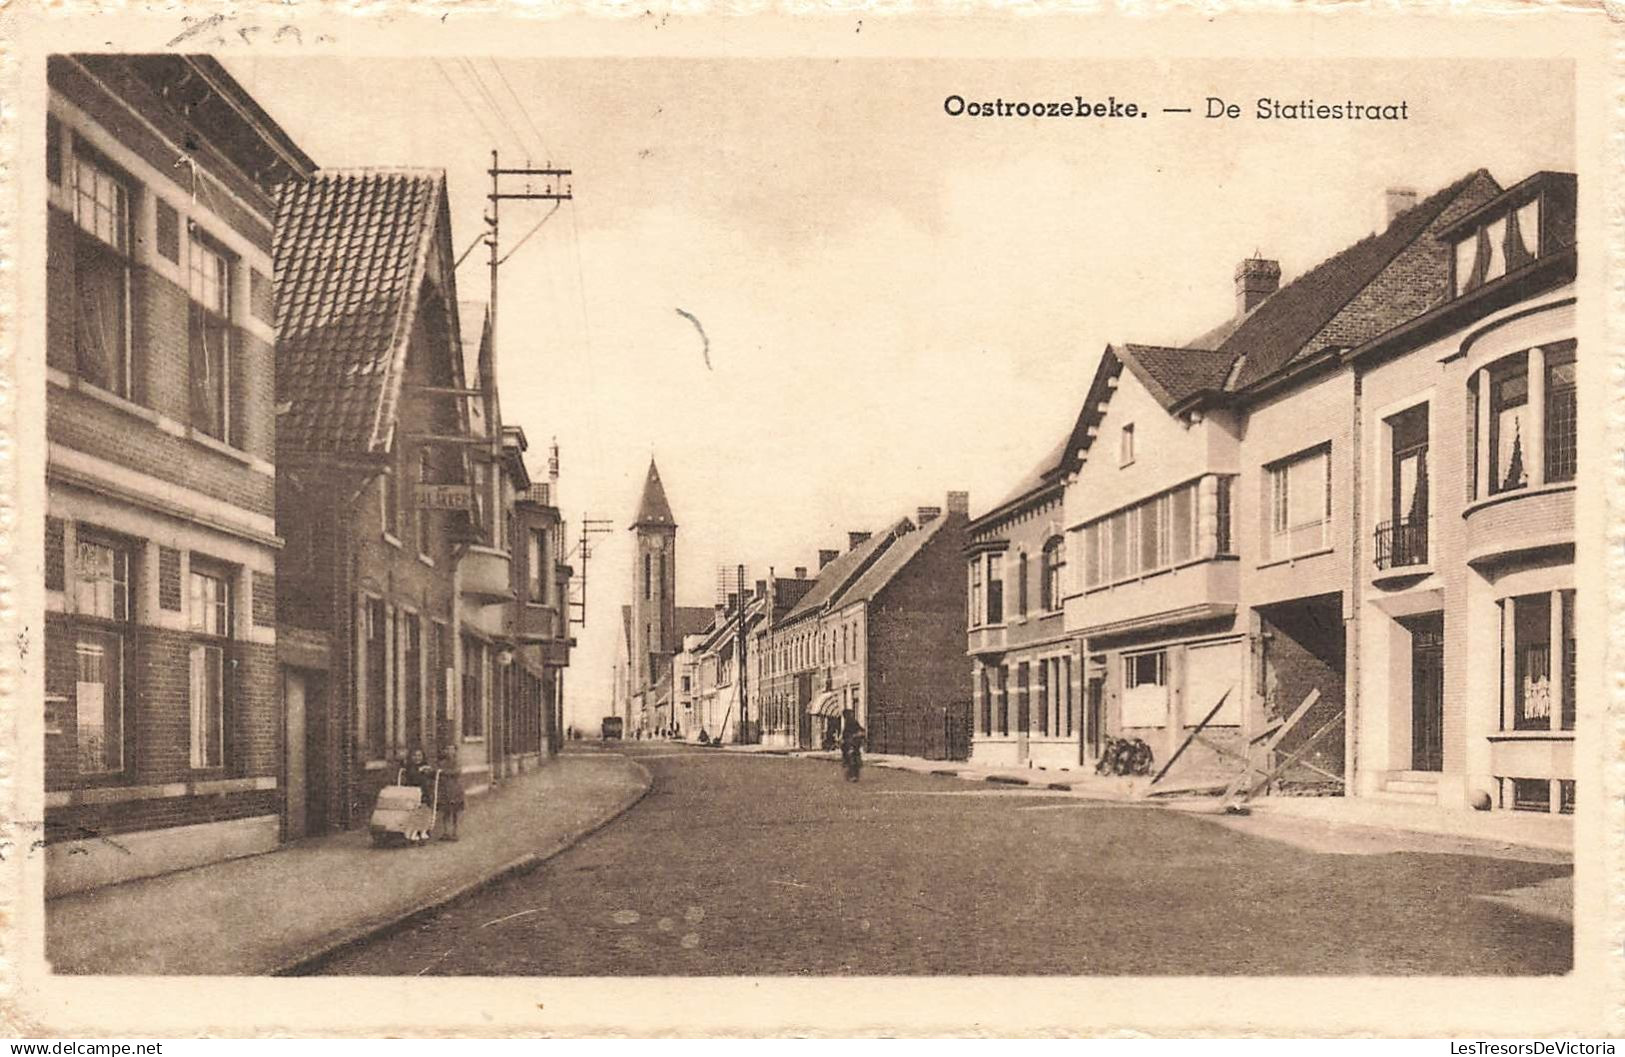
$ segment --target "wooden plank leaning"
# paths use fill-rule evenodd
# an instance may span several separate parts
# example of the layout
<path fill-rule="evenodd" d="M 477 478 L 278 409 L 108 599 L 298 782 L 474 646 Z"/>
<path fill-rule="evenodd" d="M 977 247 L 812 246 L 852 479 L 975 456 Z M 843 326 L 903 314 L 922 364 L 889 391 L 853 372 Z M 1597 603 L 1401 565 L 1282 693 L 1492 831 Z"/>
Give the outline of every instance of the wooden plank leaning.
<path fill-rule="evenodd" d="M 1260 755 L 1266 764 L 1280 742 L 1310 710 L 1321 696 L 1319 688 L 1311 690 L 1284 723 L 1275 729 L 1261 747 Z M 1267 768 L 1256 768 L 1250 762 L 1232 781 L 1221 796 L 1221 808 L 1227 808 L 1239 790 L 1249 783 L 1255 770 L 1263 770 Z"/>
<path fill-rule="evenodd" d="M 1149 784 L 1154 785 L 1168 773 L 1174 764 L 1203 730 L 1214 718 L 1224 705 L 1234 686 L 1226 689 L 1212 709 L 1192 731 L 1159 771 Z"/>

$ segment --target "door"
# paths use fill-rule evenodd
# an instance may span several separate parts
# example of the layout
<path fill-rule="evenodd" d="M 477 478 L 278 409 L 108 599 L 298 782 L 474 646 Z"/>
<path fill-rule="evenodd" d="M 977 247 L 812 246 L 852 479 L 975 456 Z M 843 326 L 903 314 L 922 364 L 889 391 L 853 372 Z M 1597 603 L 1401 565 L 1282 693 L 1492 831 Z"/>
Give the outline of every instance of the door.
<path fill-rule="evenodd" d="M 325 672 L 302 671 L 303 697 L 302 735 L 304 750 L 302 763 L 303 793 L 303 835 L 312 836 L 327 832 L 329 828 L 327 806 L 331 791 L 337 787 L 337 775 L 331 773 L 328 746 L 329 730 Z M 290 725 L 289 745 L 294 744 L 293 729 Z"/>
<path fill-rule="evenodd" d="M 303 673 L 295 669 L 283 669 L 283 695 L 286 730 L 284 740 L 287 756 L 285 761 L 284 840 L 297 840 L 305 835 L 307 822 L 306 739 L 306 681 Z"/>
<path fill-rule="evenodd" d="M 1441 613 L 1411 622 L 1412 679 L 1412 770 L 1442 772 L 1443 738 L 1443 700 L 1444 680 L 1443 619 Z"/>
<path fill-rule="evenodd" d="M 1090 763 L 1100 756 L 1103 720 L 1104 676 L 1093 676 L 1088 679 L 1086 695 L 1086 717 L 1082 732 L 1085 738 L 1085 757 L 1079 762 Z"/>

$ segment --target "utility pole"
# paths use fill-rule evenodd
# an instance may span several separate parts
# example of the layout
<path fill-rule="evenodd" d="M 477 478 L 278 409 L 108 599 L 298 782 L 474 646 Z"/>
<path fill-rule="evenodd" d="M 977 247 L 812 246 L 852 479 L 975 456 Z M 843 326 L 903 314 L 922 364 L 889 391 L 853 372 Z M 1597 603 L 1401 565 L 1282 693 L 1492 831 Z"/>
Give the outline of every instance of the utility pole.
<path fill-rule="evenodd" d="M 572 176 L 572 170 L 550 168 L 501 168 L 498 151 L 494 148 L 491 153 L 491 167 L 488 171 L 492 181 L 492 189 L 489 195 L 490 213 L 485 219 L 489 228 L 487 242 L 490 252 L 490 286 L 489 305 L 491 340 L 494 361 L 497 344 L 497 323 L 499 268 L 504 259 L 499 252 L 499 216 L 500 202 L 506 200 L 545 200 L 557 202 L 573 200 L 570 183 L 564 182 L 561 190 L 555 190 L 554 181 L 562 181 Z M 525 177 L 525 188 L 522 192 L 502 190 L 502 178 L 506 177 Z M 545 180 L 544 191 L 534 192 L 529 181 L 534 178 Z M 500 438 L 496 442 L 500 447 Z"/>
<path fill-rule="evenodd" d="M 611 534 L 613 523 L 611 519 L 583 517 L 581 536 L 577 546 L 577 552 L 580 556 L 581 570 L 579 577 L 575 578 L 580 585 L 580 600 L 568 600 L 569 609 L 577 610 L 579 615 L 567 614 L 567 623 L 571 622 L 584 626 L 586 622 L 586 608 L 587 570 L 592 550 L 592 537 Z"/>
<path fill-rule="evenodd" d="M 740 717 L 736 742 L 745 745 L 748 741 L 748 724 L 746 646 L 747 642 L 746 623 L 745 566 L 741 564 L 736 567 L 738 618 L 738 640 L 736 652 L 737 656 Z"/>

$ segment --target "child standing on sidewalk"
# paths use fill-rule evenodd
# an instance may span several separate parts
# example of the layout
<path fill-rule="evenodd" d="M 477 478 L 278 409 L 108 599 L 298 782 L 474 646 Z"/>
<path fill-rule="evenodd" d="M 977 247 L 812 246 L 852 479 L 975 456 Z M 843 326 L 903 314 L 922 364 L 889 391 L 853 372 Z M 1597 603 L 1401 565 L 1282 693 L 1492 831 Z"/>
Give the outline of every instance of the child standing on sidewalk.
<path fill-rule="evenodd" d="M 465 797 L 457 767 L 457 754 L 455 746 L 447 746 L 441 751 L 440 762 L 438 802 L 443 840 L 458 841 L 458 829 L 465 801 Z"/>

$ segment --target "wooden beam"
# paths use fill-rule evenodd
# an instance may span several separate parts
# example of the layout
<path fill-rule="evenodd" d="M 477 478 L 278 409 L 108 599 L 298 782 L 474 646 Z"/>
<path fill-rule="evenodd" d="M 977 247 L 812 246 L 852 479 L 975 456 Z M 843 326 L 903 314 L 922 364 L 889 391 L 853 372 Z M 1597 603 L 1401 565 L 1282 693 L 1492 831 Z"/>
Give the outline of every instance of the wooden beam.
<path fill-rule="evenodd" d="M 1296 763 L 1329 731 L 1342 724 L 1344 713 L 1340 708 L 1333 718 L 1318 729 L 1280 763 L 1267 772 L 1262 780 L 1253 785 L 1242 799 L 1246 800 L 1250 799 L 1263 789 L 1280 774 Z"/>
<path fill-rule="evenodd" d="M 1287 719 L 1268 736 L 1261 749 L 1261 755 L 1266 762 L 1285 735 L 1303 718 L 1319 699 L 1321 695 L 1318 688 L 1314 688 Z M 1264 770 L 1256 767 L 1249 762 L 1247 769 L 1235 777 L 1222 796 L 1221 803 L 1227 805 L 1241 788 L 1250 780 L 1253 770 Z"/>
<path fill-rule="evenodd" d="M 1173 754 L 1148 785 L 1154 785 L 1166 775 L 1175 763 L 1212 719 L 1216 716 L 1225 703 L 1233 689 L 1233 685 L 1221 695 L 1219 700 Z"/>

